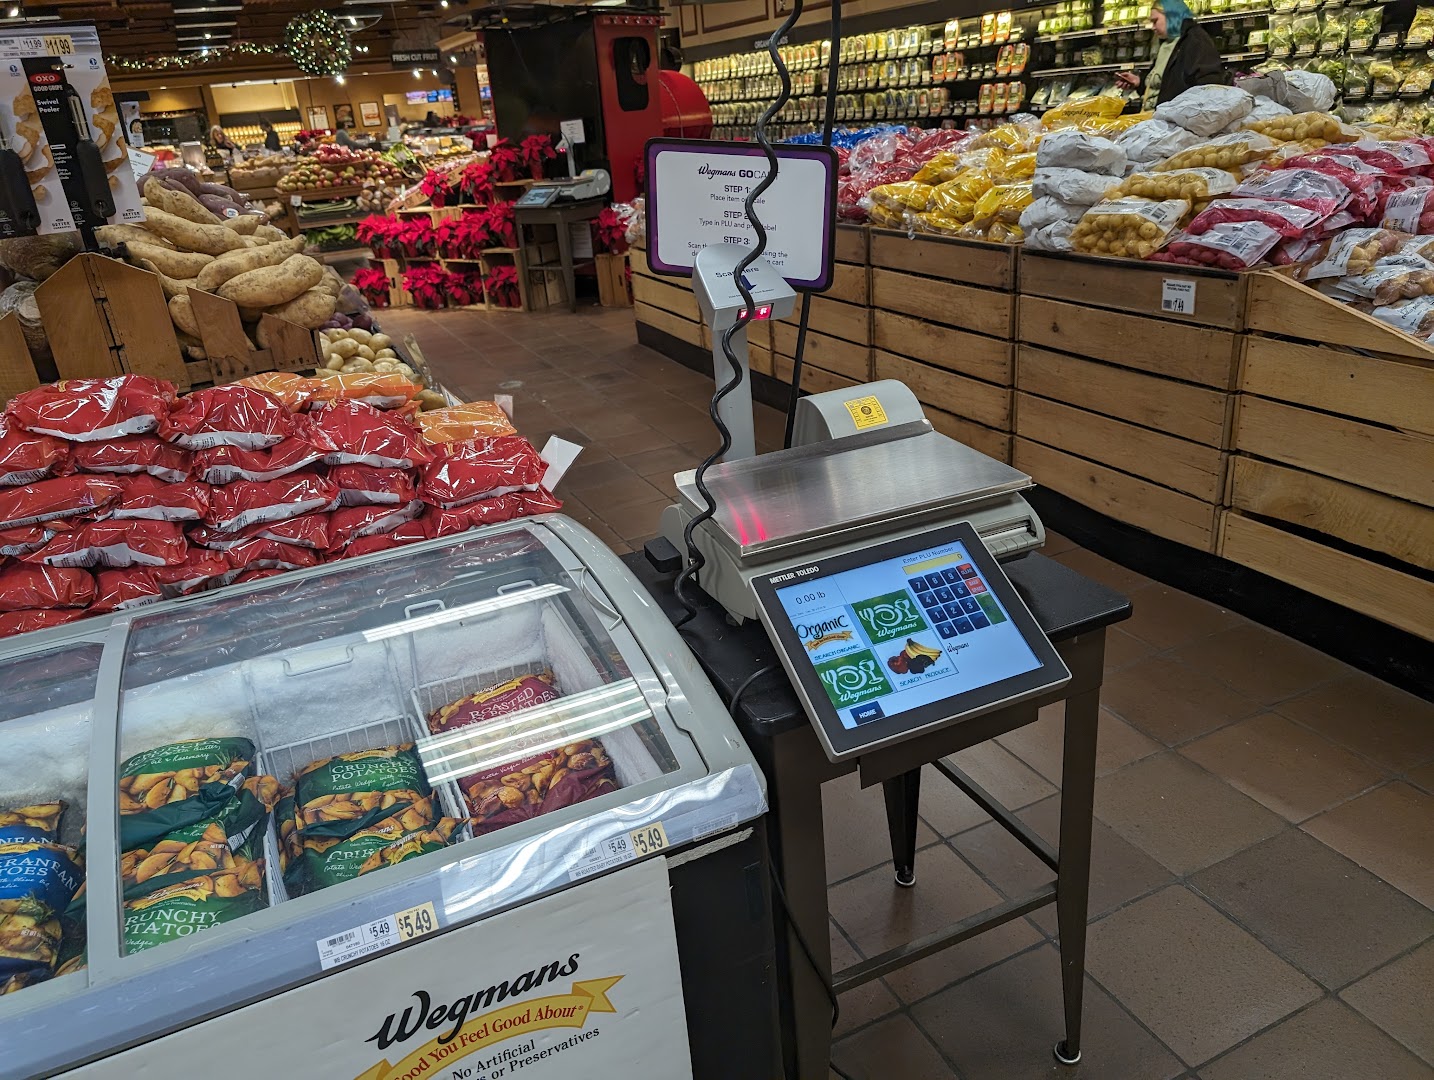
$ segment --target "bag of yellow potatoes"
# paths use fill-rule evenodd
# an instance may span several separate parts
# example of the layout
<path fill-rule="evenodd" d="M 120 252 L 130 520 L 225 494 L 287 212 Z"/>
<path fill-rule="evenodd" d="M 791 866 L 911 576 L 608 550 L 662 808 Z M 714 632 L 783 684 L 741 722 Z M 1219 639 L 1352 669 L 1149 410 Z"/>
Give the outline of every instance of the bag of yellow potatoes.
<path fill-rule="evenodd" d="M 1300 141 L 1308 139 L 1321 139 L 1328 143 L 1346 143 L 1358 141 L 1364 133 L 1357 129 L 1346 125 L 1331 113 L 1317 112 L 1305 112 L 1278 116 L 1248 124 L 1246 129 L 1283 141 Z"/>
<path fill-rule="evenodd" d="M 1124 110 L 1125 102 L 1122 97 L 1111 95 L 1101 95 L 1078 100 L 1069 100 L 1047 111 L 1041 119 L 1046 130 L 1055 130 L 1063 127 L 1101 121 L 1107 122 L 1114 121 Z"/>
<path fill-rule="evenodd" d="M 933 189 L 931 185 L 914 181 L 906 181 L 874 187 L 869 191 L 868 196 L 873 207 L 881 207 L 897 213 L 907 212 L 916 213 L 927 209 Z"/>
<path fill-rule="evenodd" d="M 1135 172 L 1106 195 L 1111 199 L 1133 196 L 1152 200 L 1181 199 L 1193 203 L 1233 191 L 1237 185 L 1237 179 L 1233 174 L 1218 168 L 1200 167 L 1167 172 Z"/>
<path fill-rule="evenodd" d="M 1231 170 L 1252 162 L 1265 160 L 1275 153 L 1277 145 L 1271 138 L 1251 129 L 1222 135 L 1174 154 L 1155 167 L 1157 171 L 1165 172 L 1193 168 L 1211 168 Z"/>
<path fill-rule="evenodd" d="M 1190 209 L 1188 201 L 1177 199 L 1158 201 L 1128 197 L 1096 204 L 1083 216 L 1071 235 L 1072 249 L 1085 253 L 1144 259 L 1160 249 Z"/>

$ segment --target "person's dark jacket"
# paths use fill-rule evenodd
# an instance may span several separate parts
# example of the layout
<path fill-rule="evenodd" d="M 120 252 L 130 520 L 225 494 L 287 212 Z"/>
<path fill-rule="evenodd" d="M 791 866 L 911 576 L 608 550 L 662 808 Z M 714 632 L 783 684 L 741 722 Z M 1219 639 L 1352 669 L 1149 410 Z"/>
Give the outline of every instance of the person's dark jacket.
<path fill-rule="evenodd" d="M 1186 22 L 1163 74 L 1159 87 L 1158 103 L 1169 101 L 1190 88 L 1199 85 L 1228 84 L 1232 81 L 1222 63 L 1219 51 L 1209 34 L 1193 19 Z"/>
<path fill-rule="evenodd" d="M 264 143 L 265 149 L 269 151 L 276 152 L 281 149 L 281 142 L 276 130 L 270 127 L 265 134 Z"/>

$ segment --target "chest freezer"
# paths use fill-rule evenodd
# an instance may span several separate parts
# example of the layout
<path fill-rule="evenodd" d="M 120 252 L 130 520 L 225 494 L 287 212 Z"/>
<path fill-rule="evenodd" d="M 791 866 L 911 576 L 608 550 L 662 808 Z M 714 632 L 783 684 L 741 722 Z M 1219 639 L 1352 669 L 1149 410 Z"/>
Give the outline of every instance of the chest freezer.
<path fill-rule="evenodd" d="M 86 883 L 60 919 L 38 921 L 65 971 L 0 996 L 0 1077 L 54 1074 L 344 970 L 343 937 L 350 929 L 431 904 L 436 932 L 463 926 L 617 867 L 733 832 L 766 810 L 762 777 L 720 701 L 671 627 L 612 553 L 581 526 L 556 516 L 506 525 L 261 581 L 243 591 L 155 605 L 93 627 L 83 623 L 21 638 L 0 655 L 0 809 L 65 801 L 57 844 L 82 845 Z M 385 814 L 424 814 L 421 843 L 359 846 L 348 864 L 328 859 L 371 825 L 384 840 Z M 217 808 L 244 796 L 271 801 L 273 782 L 295 797 L 246 834 Z M 366 769 L 393 769 L 401 758 L 407 779 L 347 782 Z M 166 757 L 177 744 L 220 755 L 221 764 Z M 222 817 L 222 850 L 189 842 Z M 215 798 L 196 822 L 191 800 Z"/>

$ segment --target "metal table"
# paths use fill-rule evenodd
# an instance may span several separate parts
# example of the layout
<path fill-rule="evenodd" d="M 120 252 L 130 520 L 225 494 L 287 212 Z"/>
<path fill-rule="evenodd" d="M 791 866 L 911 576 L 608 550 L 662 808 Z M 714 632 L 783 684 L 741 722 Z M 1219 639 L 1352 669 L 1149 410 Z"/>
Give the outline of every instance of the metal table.
<path fill-rule="evenodd" d="M 515 222 L 520 231 L 519 242 L 524 252 L 527 269 L 549 270 L 560 269 L 563 275 L 569 311 L 576 312 L 575 275 L 569 226 L 574 223 L 593 220 L 607 205 L 606 196 L 574 202 L 559 200 L 547 207 L 516 207 Z M 526 237 L 521 234 L 522 227 L 530 225 L 553 225 L 555 229 L 560 261 L 557 267 L 527 259 Z"/>
<path fill-rule="evenodd" d="M 1127 598 L 1042 555 L 1031 554 L 1002 566 L 1072 672 L 1072 682 L 1050 695 L 977 717 L 837 765 L 827 760 L 762 627 L 753 621 L 733 628 L 719 605 L 692 589 L 700 610 L 682 634 L 725 701 L 763 666 L 775 668 L 743 693 L 734 717 L 768 778 L 773 859 L 796 927 L 787 927 L 783 1001 L 789 1076 L 826 1078 L 831 1049 L 831 1011 L 823 981 L 828 979 L 839 994 L 1054 902 L 1057 906 L 1066 1035 L 1055 1051 L 1066 1062 L 1079 1059 L 1098 714 L 1106 627 L 1130 616 Z M 864 786 L 883 783 L 897 883 L 915 885 L 915 847 L 920 767 L 930 762 L 1055 872 L 1055 881 L 836 973 L 831 970 L 821 784 L 857 770 Z M 1058 852 L 944 757 L 1034 722 L 1041 706 L 1064 700 L 1065 727 Z M 656 571 L 640 551 L 623 559 L 674 622 L 684 611 L 671 595 L 672 576 Z M 813 954 L 820 978 L 805 957 L 795 934 L 798 929 Z"/>

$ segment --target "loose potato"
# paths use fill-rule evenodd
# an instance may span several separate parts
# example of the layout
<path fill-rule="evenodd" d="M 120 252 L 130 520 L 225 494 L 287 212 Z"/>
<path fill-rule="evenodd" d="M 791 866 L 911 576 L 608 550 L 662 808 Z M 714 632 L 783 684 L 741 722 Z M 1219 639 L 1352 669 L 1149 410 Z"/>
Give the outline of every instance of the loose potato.
<path fill-rule="evenodd" d="M 155 274 L 159 279 L 161 286 L 166 298 L 172 298 L 178 296 L 187 296 L 188 287 L 197 287 L 197 278 L 178 279 L 167 276 L 151 261 L 147 259 L 140 259 L 139 263 L 141 267 Z"/>
<path fill-rule="evenodd" d="M 318 328 L 332 318 L 336 305 L 336 297 L 320 288 L 316 287 L 308 290 L 293 300 L 269 309 L 271 314 L 309 329 Z"/>
<path fill-rule="evenodd" d="M 227 228 L 242 235 L 253 236 L 263 221 L 258 214 L 241 214 L 235 217 L 223 219 L 221 223 Z"/>
<path fill-rule="evenodd" d="M 344 338 L 333 342 L 331 350 L 335 355 L 348 359 L 353 357 L 357 354 L 358 348 L 358 343 L 346 338 Z"/>
<path fill-rule="evenodd" d="M 150 205 L 170 214 L 201 225 L 217 225 L 221 222 L 218 217 L 205 207 L 187 191 L 168 188 L 152 176 L 144 184 L 144 195 Z"/>
<path fill-rule="evenodd" d="M 396 360 L 397 356 L 396 352 L 390 348 L 381 348 L 376 350 L 375 355 L 375 359 L 391 359 Z M 369 346 L 372 347 L 372 342 Z"/>
<path fill-rule="evenodd" d="M 357 357 L 371 362 L 376 359 L 374 351 L 366 345 L 360 344 L 357 350 Z"/>
<path fill-rule="evenodd" d="M 162 272 L 172 277 L 181 279 L 196 278 L 200 271 L 212 260 L 212 256 L 202 253 L 177 251 L 165 246 L 131 241 L 126 241 L 127 260 L 133 265 L 140 265 L 143 260 L 149 261 Z"/>
<path fill-rule="evenodd" d="M 371 335 L 368 341 L 371 347 L 378 351 L 392 346 L 392 340 L 388 335 L 381 333 L 376 333 Z"/>
<path fill-rule="evenodd" d="M 121 223 L 101 226 L 96 229 L 97 239 L 106 246 L 117 247 L 122 243 L 138 242 L 172 249 L 172 245 L 167 240 L 139 226 Z"/>
<path fill-rule="evenodd" d="M 344 360 L 340 357 L 332 357 L 325 362 L 325 368 L 331 371 L 339 371 L 344 365 Z"/>
<path fill-rule="evenodd" d="M 195 338 L 201 337 L 196 317 L 189 296 L 173 296 L 169 301 L 168 308 L 172 320 L 179 329 Z"/>
<path fill-rule="evenodd" d="M 218 255 L 231 250 L 247 247 L 247 238 L 219 224 L 200 224 L 158 208 L 150 208 L 146 214 L 146 228 L 172 242 L 180 250 Z"/>
<path fill-rule="evenodd" d="M 269 308 L 293 300 L 317 284 L 322 277 L 322 266 L 316 259 L 296 253 L 276 266 L 267 266 L 242 273 L 226 282 L 217 290 L 217 294 L 242 306 Z"/>
<path fill-rule="evenodd" d="M 254 231 L 253 235 L 256 239 L 260 239 L 269 242 L 279 242 L 291 239 L 287 234 L 273 225 L 261 224 Z"/>
<path fill-rule="evenodd" d="M 347 330 L 347 336 L 351 339 L 362 344 L 367 344 L 370 340 L 372 336 L 370 332 L 361 328 L 355 327 Z"/>
<path fill-rule="evenodd" d="M 343 280 L 331 266 L 325 266 L 323 277 L 318 286 L 336 298 L 340 295 L 344 284 Z"/>
<path fill-rule="evenodd" d="M 216 292 L 222 285 L 241 274 L 268 266 L 276 266 L 293 254 L 297 254 L 302 245 L 302 240 L 298 240 L 299 247 L 295 246 L 296 241 L 288 241 L 228 252 L 216 258 L 198 277 L 200 289 L 207 292 Z"/>

